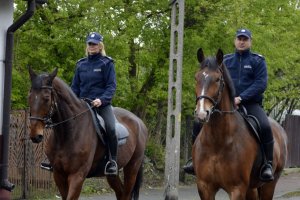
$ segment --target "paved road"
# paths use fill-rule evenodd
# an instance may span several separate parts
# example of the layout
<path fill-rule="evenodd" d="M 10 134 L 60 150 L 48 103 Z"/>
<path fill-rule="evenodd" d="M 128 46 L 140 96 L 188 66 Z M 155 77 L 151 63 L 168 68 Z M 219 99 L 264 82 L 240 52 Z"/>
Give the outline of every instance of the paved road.
<path fill-rule="evenodd" d="M 279 200 L 300 200 L 300 173 L 299 168 L 296 172 L 291 170 L 285 173 L 289 173 L 288 174 L 281 177 L 276 187 L 274 198 L 274 199 Z M 196 185 L 193 185 L 189 186 L 180 186 L 179 189 L 179 194 L 178 199 L 181 200 L 199 200 L 199 197 L 197 192 Z M 145 189 L 141 190 L 140 199 L 143 200 L 163 200 L 164 198 L 164 190 L 161 188 L 157 188 L 155 189 Z M 116 199 L 114 195 L 115 194 L 107 194 L 105 195 L 89 197 L 81 197 L 80 200 L 114 200 Z M 227 195 L 224 191 L 218 191 L 216 199 L 219 200 L 227 200 L 229 199 Z M 283 197 L 283 195 L 294 191 L 298 191 L 298 197 L 286 198 Z"/>

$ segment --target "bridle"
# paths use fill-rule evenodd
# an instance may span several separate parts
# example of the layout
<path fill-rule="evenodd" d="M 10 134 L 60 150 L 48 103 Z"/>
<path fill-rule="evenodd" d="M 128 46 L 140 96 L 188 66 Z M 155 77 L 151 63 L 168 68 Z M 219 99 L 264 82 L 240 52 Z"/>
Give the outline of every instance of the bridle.
<path fill-rule="evenodd" d="M 218 68 L 218 69 L 221 73 L 220 81 L 220 85 L 218 89 L 217 94 L 216 93 L 217 98 L 216 100 L 213 98 L 209 96 L 205 95 L 201 95 L 196 97 L 196 105 L 198 101 L 202 99 L 206 99 L 210 101 L 212 104 L 213 105 L 211 109 L 211 114 L 215 112 L 217 112 L 221 114 L 224 113 L 232 114 L 233 113 L 237 110 L 235 109 L 228 111 L 226 111 L 220 110 L 216 108 L 219 104 L 221 100 L 223 91 L 224 89 L 225 84 L 223 76 L 223 71 L 219 65 Z"/>
<path fill-rule="evenodd" d="M 41 86 L 40 89 L 50 89 L 51 91 L 51 105 L 49 110 L 45 117 L 33 116 L 31 116 L 31 112 L 30 111 L 30 115 L 29 119 L 31 120 L 35 120 L 44 122 L 46 125 L 45 127 L 51 126 L 52 123 L 53 125 L 51 117 L 53 116 L 54 111 L 54 107 L 58 106 L 57 105 L 54 98 L 53 91 L 53 87 L 51 86 Z"/>
<path fill-rule="evenodd" d="M 51 105 L 49 110 L 45 117 L 31 116 L 31 112 L 29 119 L 32 120 L 43 121 L 41 122 L 45 123 L 45 128 L 52 128 L 56 126 L 67 122 L 74 119 L 79 116 L 90 110 L 90 109 L 94 107 L 92 104 L 89 108 L 88 108 L 81 112 L 76 114 L 73 116 L 65 120 L 55 123 L 53 123 L 52 118 L 52 117 L 54 113 L 56 109 L 57 111 L 57 103 L 53 94 L 53 87 L 51 86 L 41 86 L 40 90 L 41 89 L 50 89 L 51 91 Z M 84 99 L 85 101 L 89 99 Z"/>

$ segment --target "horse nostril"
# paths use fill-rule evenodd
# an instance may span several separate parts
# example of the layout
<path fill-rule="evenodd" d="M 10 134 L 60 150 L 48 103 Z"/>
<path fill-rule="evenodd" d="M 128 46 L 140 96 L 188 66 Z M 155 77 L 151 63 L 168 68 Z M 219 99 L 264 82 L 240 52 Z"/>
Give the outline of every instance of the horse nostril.
<path fill-rule="evenodd" d="M 39 141 L 42 141 L 43 139 L 43 135 L 38 135 L 37 137 Z"/>
<path fill-rule="evenodd" d="M 43 139 L 43 135 L 37 135 L 36 137 L 32 137 L 31 139 L 33 143 L 40 143 Z"/>

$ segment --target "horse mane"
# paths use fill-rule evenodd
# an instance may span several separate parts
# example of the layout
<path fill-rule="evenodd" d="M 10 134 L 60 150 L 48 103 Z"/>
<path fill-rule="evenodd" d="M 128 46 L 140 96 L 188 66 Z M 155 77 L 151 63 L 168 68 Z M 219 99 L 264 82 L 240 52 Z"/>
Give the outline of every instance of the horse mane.
<path fill-rule="evenodd" d="M 70 101 L 70 104 L 75 102 L 79 103 L 81 102 L 80 100 L 72 90 L 69 85 L 68 85 L 61 79 L 57 77 L 55 77 L 53 81 L 53 87 L 58 95 L 60 96 L 67 101 Z"/>
<path fill-rule="evenodd" d="M 234 105 L 235 92 L 235 88 L 232 80 L 228 70 L 226 66 L 222 62 L 223 76 L 225 84 L 225 87 L 226 85 L 229 93 L 229 97 L 232 104 Z"/>

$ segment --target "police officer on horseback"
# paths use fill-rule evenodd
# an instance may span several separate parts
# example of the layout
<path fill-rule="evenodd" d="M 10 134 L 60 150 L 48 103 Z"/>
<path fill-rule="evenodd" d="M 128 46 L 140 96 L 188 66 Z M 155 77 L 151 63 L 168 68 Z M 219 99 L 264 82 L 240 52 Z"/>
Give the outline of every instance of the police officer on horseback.
<path fill-rule="evenodd" d="M 86 53 L 87 57 L 81 59 L 77 62 L 75 74 L 72 82 L 71 87 L 74 93 L 80 98 L 85 98 L 92 99 L 92 105 L 94 105 L 97 113 L 102 117 L 105 122 L 105 126 L 108 143 L 109 150 L 111 155 L 111 159 L 108 164 L 106 169 L 108 174 L 112 174 L 116 175 L 118 171 L 117 161 L 117 146 L 118 148 L 115 126 L 115 119 L 112 108 L 111 103 L 113 97 L 115 93 L 116 87 L 116 78 L 113 60 L 109 57 L 106 56 L 105 50 L 103 42 L 103 36 L 96 32 L 92 32 L 87 36 L 86 43 Z"/>
<path fill-rule="evenodd" d="M 260 177 L 262 181 L 271 181 L 274 179 L 273 174 L 273 169 L 272 169 L 274 141 L 270 125 L 266 114 L 262 107 L 263 94 L 266 90 L 268 77 L 266 63 L 264 57 L 258 54 L 251 52 L 252 38 L 251 32 L 247 29 L 240 29 L 237 30 L 234 42 L 236 50 L 235 53 L 229 54 L 224 56 L 224 63 L 230 74 L 234 84 L 236 92 L 235 102 L 236 106 L 244 106 L 248 114 L 255 116 L 260 124 L 260 132 L 259 134 L 266 160 L 261 169 Z M 200 123 L 195 119 L 193 133 L 193 143 L 201 128 Z M 184 171 L 188 173 L 193 173 L 194 171 L 192 162 L 190 160 L 184 167 Z"/>
<path fill-rule="evenodd" d="M 116 78 L 114 62 L 110 57 L 106 56 L 106 54 L 103 42 L 103 36 L 96 32 L 91 32 L 86 39 L 86 56 L 77 62 L 76 67 L 75 74 L 72 81 L 71 88 L 76 95 L 80 98 L 92 100 L 91 104 L 95 107 L 96 112 L 102 117 L 105 123 L 105 126 L 107 142 L 110 154 L 110 159 L 106 165 L 106 169 L 105 173 L 111 175 L 117 175 L 118 171 L 117 160 L 117 152 L 118 144 L 115 127 L 115 117 L 112 109 L 111 102 L 116 90 Z M 41 167 L 46 169 L 52 167 L 47 165 L 47 163 L 42 163 Z"/>

